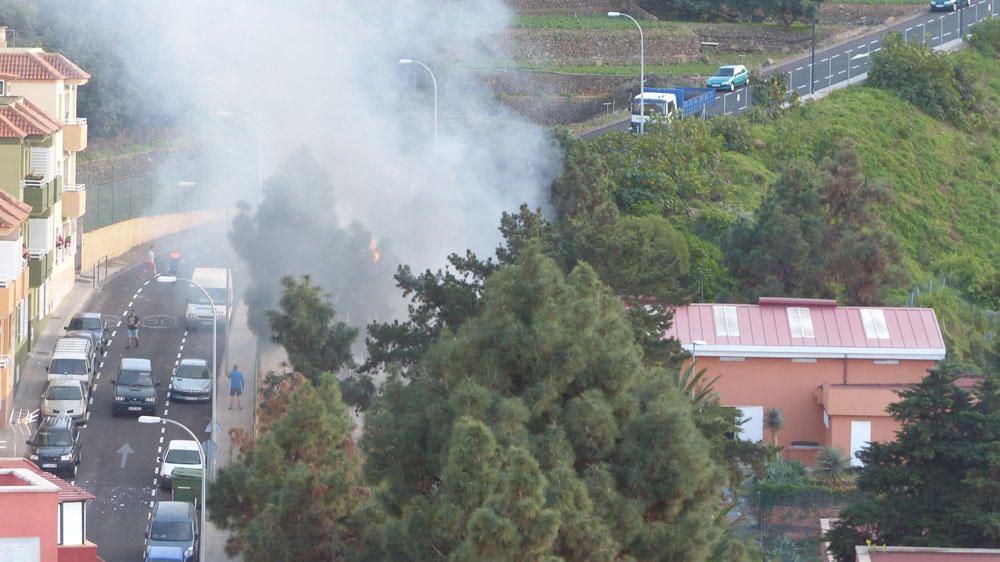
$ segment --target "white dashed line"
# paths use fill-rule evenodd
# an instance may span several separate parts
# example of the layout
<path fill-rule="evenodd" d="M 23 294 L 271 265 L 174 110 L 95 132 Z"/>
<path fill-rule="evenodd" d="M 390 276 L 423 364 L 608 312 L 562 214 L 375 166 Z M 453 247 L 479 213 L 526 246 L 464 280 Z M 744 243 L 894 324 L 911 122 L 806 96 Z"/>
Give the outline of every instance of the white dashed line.
<path fill-rule="evenodd" d="M 142 292 L 143 288 L 141 286 L 136 292 L 136 296 Z M 146 284 L 145 282 L 143 286 L 147 285 Z M 148 284 L 148 281 L 147 282 Z"/>
<path fill-rule="evenodd" d="M 88 402 L 88 405 L 92 405 L 93 403 L 93 396 L 91 395 Z M 89 411 L 88 413 L 88 418 L 89 416 Z"/>
<path fill-rule="evenodd" d="M 129 302 L 128 305 L 129 308 L 132 308 L 134 303 L 134 300 L 133 300 Z"/>
<path fill-rule="evenodd" d="M 112 339 L 116 336 L 117 330 L 113 331 L 111 335 Z M 105 354 L 107 353 L 106 351 Z M 120 323 L 119 324 L 120 326 Z"/>
<path fill-rule="evenodd" d="M 793 71 L 799 71 L 803 70 L 803 67 L 802 68 L 801 66 L 797 68 Z"/>
<path fill-rule="evenodd" d="M 166 408 L 164 411 L 164 417 L 168 416 L 168 411 Z"/>
<path fill-rule="evenodd" d="M 162 446 L 159 446 L 157 452 L 158 455 L 162 453 Z"/>

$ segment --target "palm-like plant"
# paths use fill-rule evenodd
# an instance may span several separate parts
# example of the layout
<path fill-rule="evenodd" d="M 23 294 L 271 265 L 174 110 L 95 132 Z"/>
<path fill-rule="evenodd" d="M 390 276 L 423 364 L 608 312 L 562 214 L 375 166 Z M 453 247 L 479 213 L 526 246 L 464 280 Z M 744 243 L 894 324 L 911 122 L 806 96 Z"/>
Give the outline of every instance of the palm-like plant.
<path fill-rule="evenodd" d="M 783 412 L 777 408 L 769 408 L 767 412 L 765 423 L 771 434 L 772 442 L 773 446 L 777 447 L 778 443 L 778 436 L 784 425 L 784 419 Z"/>
<path fill-rule="evenodd" d="M 826 446 L 818 451 L 812 471 L 812 479 L 819 484 L 838 488 L 843 487 L 851 480 L 852 474 L 850 460 L 845 453 L 836 447 Z"/>

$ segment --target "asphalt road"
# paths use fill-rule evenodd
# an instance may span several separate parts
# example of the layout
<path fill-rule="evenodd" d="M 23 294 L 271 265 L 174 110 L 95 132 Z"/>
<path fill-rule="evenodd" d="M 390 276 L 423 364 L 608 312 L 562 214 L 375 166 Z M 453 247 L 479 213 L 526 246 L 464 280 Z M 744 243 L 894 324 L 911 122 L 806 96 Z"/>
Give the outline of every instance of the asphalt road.
<path fill-rule="evenodd" d="M 801 96 L 819 92 L 850 80 L 868 72 L 871 54 L 880 50 L 884 34 L 891 32 L 901 33 L 907 41 L 925 43 L 932 47 L 937 47 L 959 38 L 963 33 L 968 34 L 975 23 L 988 17 L 1000 15 L 1000 0 L 973 0 L 973 5 L 955 12 L 926 12 L 888 28 L 862 36 L 817 52 L 813 69 L 811 53 L 764 73 L 768 75 L 781 73 L 787 76 L 790 91 L 795 91 Z M 718 92 L 716 103 L 705 111 L 709 117 L 720 115 L 736 115 L 744 112 L 752 105 L 753 85 L 730 92 Z M 591 138 L 615 131 L 629 130 L 629 121 L 612 124 L 584 134 L 582 138 Z M 814 86 L 810 91 L 810 77 Z"/>
<path fill-rule="evenodd" d="M 143 265 L 138 264 L 112 278 L 88 306 L 87 311 L 101 311 L 118 324 L 128 308 L 133 307 L 143 320 L 139 348 L 126 349 L 126 330 L 121 323 L 113 331 L 109 345 L 100 362 L 87 424 L 82 432 L 83 458 L 75 483 L 94 494 L 97 499 L 88 505 L 87 537 L 97 544 L 99 556 L 109 562 L 131 562 L 143 559 L 146 527 L 154 500 L 170 499 L 169 492 L 158 491 L 157 482 L 160 457 L 170 439 L 191 439 L 179 428 L 168 424 L 140 425 L 135 416 L 112 417 L 113 380 L 123 357 L 142 357 L 151 359 L 157 383 L 158 414 L 186 425 L 202 439 L 206 439 L 211 412 L 210 403 L 178 403 L 167 398 L 170 374 L 180 357 L 212 359 L 211 329 L 188 333 L 182 322 L 188 285 L 179 281 L 174 285 L 140 280 Z M 172 249 L 180 249 L 185 260 L 179 271 L 180 276 L 189 278 L 195 266 L 233 267 L 235 259 L 229 252 L 224 233 L 198 229 L 187 236 L 179 238 L 168 248 L 164 242 L 156 243 L 158 255 L 165 256 Z M 220 331 L 218 341 L 218 358 L 224 358 L 225 334 Z M 227 408 L 228 400 L 224 393 L 219 395 L 218 408 Z M 220 385 L 225 388 L 223 367 L 219 365 Z M 206 245 L 203 240 L 219 240 L 216 244 Z"/>

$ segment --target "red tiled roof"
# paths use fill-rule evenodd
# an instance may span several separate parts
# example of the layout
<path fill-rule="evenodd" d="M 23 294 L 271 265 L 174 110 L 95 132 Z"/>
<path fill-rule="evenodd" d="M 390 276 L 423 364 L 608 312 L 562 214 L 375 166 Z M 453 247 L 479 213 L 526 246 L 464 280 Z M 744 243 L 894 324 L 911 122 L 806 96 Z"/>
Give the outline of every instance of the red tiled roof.
<path fill-rule="evenodd" d="M 33 208 L 4 190 L 0 189 L 0 230 L 10 230 L 19 226 L 27 220 Z"/>
<path fill-rule="evenodd" d="M 43 110 L 25 98 L 20 97 L 14 98 L 9 97 L 4 100 L 0 100 L 0 138 L 24 138 L 28 136 L 44 136 L 52 134 L 61 128 L 61 124 Z"/>
<path fill-rule="evenodd" d="M 31 470 L 59 488 L 58 496 L 59 502 L 80 501 L 87 501 L 97 499 L 93 495 L 83 489 L 71 484 L 60 478 L 52 474 L 45 472 L 40 469 L 33 463 L 26 459 L 20 458 L 8 458 L 4 459 L 0 459 L 0 469 L 8 469 L 19 468 Z"/>
<path fill-rule="evenodd" d="M 84 80 L 91 78 L 90 74 L 83 70 L 63 55 L 60 53 L 39 53 L 45 60 L 67 79 Z"/>
<path fill-rule="evenodd" d="M 35 50 L 30 51 L 10 51 L 0 52 L 0 73 L 19 79 L 28 80 L 90 79 L 90 75 L 59 53 L 47 53 Z"/>
<path fill-rule="evenodd" d="M 762 299 L 759 305 L 737 304 L 693 304 L 674 308 L 674 321 L 664 337 L 678 339 L 686 349 L 694 349 L 698 356 L 835 357 L 939 360 L 945 356 L 945 343 L 933 309 L 836 306 L 835 301 L 812 299 Z M 811 326 L 808 334 L 792 334 L 789 310 L 793 308 L 804 309 Z M 727 327 L 715 324 L 735 309 L 735 323 Z M 871 333 L 873 313 L 879 318 L 878 334 Z M 715 308 L 727 306 L 726 312 Z M 866 318 L 870 326 L 866 332 Z"/>

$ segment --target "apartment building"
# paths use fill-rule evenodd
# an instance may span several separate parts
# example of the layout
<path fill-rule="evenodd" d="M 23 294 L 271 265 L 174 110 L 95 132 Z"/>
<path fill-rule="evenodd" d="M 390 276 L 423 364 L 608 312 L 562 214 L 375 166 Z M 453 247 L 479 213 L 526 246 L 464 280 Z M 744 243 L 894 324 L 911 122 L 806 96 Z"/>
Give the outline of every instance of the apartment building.
<path fill-rule="evenodd" d="M 86 187 L 78 182 L 76 174 L 77 154 L 87 147 L 87 121 L 77 115 L 77 101 L 78 87 L 87 83 L 91 76 L 59 53 L 48 53 L 36 48 L 7 48 L 5 42 L 0 41 L 0 88 L 5 96 L 23 97 L 57 123 L 59 131 L 52 134 L 50 140 L 40 145 L 30 144 L 27 173 L 22 179 L 26 196 L 38 198 L 38 190 L 45 189 L 41 182 L 49 180 L 55 192 L 52 205 L 37 207 L 32 214 L 29 230 L 40 234 L 28 237 L 33 259 L 44 261 L 45 276 L 37 287 L 34 312 L 37 319 L 43 318 L 69 293 L 75 281 L 76 259 L 82 232 L 78 221 L 86 211 Z M 0 37 L 6 36 L 0 28 Z"/>
<path fill-rule="evenodd" d="M 4 190 L 0 190 L 0 420 L 8 420 L 13 402 L 15 385 L 21 375 L 15 357 L 19 344 L 25 340 L 27 331 L 29 274 L 28 261 L 24 255 L 25 247 L 23 235 L 32 207 Z"/>

